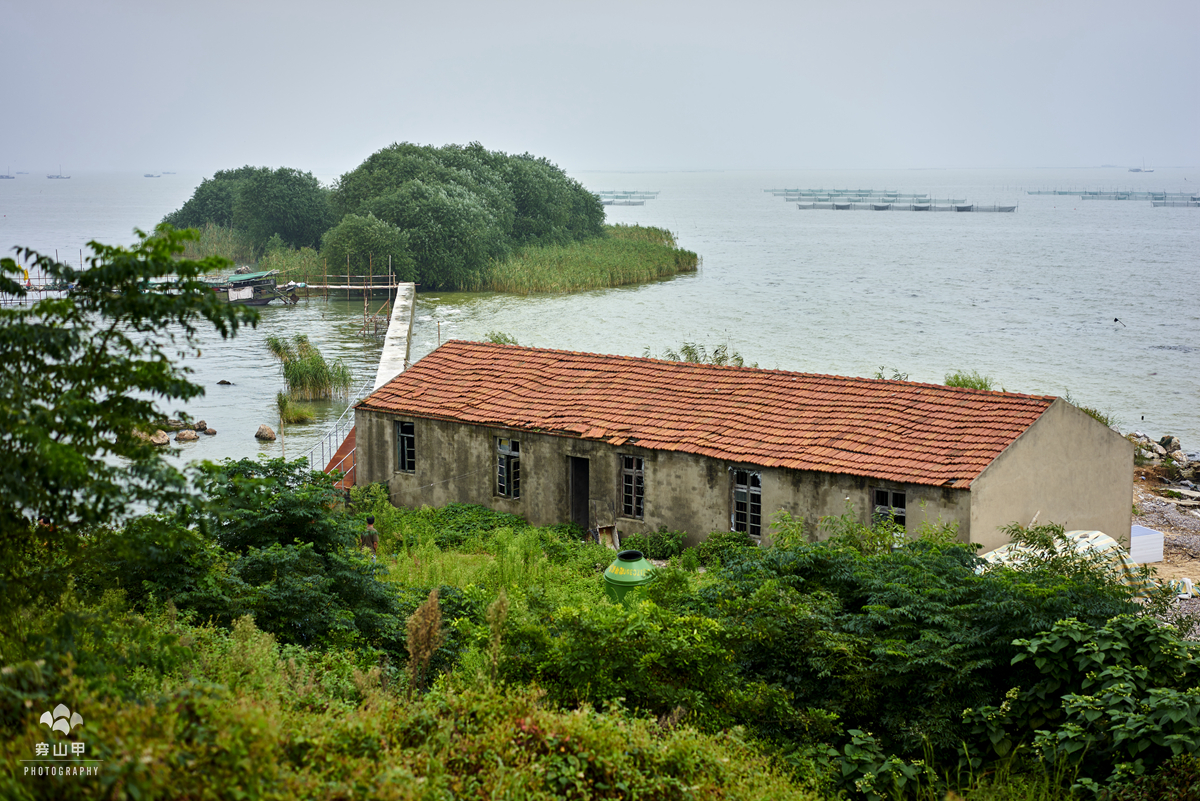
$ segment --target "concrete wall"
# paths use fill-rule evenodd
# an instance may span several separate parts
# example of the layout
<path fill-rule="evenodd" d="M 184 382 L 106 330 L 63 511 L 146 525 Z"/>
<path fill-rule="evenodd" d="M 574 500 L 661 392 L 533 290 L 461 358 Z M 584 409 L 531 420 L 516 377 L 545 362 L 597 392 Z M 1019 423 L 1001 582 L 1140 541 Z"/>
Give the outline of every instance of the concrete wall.
<path fill-rule="evenodd" d="M 971 484 L 970 539 L 984 544 L 983 553 L 1008 542 L 998 528 L 1016 521 L 1027 526 L 1037 514 L 1038 523 L 1060 523 L 1067 529 L 1099 530 L 1128 546 L 1131 521 L 1133 446 L 1123 437 L 1059 398 Z"/>
<path fill-rule="evenodd" d="M 881 482 L 857 477 L 809 471 L 764 468 L 672 452 L 661 452 L 566 437 L 361 411 L 356 412 L 358 459 L 357 483 L 385 482 L 394 504 L 407 507 L 438 506 L 453 502 L 473 503 L 522 516 L 535 525 L 552 525 L 570 519 L 570 456 L 589 460 L 589 526 L 616 524 L 622 534 L 642 533 L 663 527 L 686 532 L 688 545 L 696 544 L 712 532 L 731 529 L 733 469 L 753 469 L 762 475 L 762 522 L 766 541 L 771 516 L 782 508 L 803 521 L 808 534 L 817 533 L 819 517 L 843 515 L 848 508 L 859 522 L 869 522 L 872 511 L 869 492 L 875 486 L 907 490 L 908 530 L 915 531 L 923 520 L 957 522 L 965 539 L 971 499 L 968 491 Z M 515 500 L 495 496 L 495 437 L 511 437 L 521 443 L 521 499 Z M 644 458 L 645 495 L 643 520 L 622 516 L 620 457 L 623 453 Z M 417 470 L 410 474 L 396 472 L 395 421 L 414 421 L 417 441 Z"/>

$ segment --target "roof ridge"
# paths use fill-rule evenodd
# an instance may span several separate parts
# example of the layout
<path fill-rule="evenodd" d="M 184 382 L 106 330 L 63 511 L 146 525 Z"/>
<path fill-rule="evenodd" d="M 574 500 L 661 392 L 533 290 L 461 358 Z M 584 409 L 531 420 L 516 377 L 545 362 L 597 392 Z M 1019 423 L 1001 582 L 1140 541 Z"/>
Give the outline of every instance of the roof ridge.
<path fill-rule="evenodd" d="M 820 373 L 805 372 L 778 368 L 766 368 L 740 365 L 719 365 L 653 357 L 580 351 L 459 339 L 451 339 L 444 342 L 429 355 L 449 345 L 464 345 L 474 347 L 507 349 L 612 360 L 690 366 L 700 369 L 743 371 L 749 371 L 755 374 L 774 374 L 807 377 L 840 381 L 861 381 L 876 385 L 886 384 L 910 387 L 929 387 L 941 391 L 1044 400 L 1053 400 L 1060 396 L 1048 395 L 1038 395 L 997 390 L 982 390 L 965 387 L 955 387 L 937 383 Z"/>

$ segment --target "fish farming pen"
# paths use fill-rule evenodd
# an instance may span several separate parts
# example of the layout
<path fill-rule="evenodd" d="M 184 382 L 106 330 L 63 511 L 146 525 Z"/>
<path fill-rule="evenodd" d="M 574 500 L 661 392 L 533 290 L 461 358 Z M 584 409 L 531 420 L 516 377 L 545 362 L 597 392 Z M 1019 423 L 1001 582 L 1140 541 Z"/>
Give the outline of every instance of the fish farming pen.
<path fill-rule="evenodd" d="M 1074 196 L 1083 199 L 1134 200 L 1196 200 L 1200 198 L 1197 192 L 1176 192 L 1145 190 L 1123 190 L 1119 189 L 1103 190 L 1084 190 L 1078 189 L 1066 190 L 1054 189 L 1052 190 L 1027 190 L 1027 195 L 1041 195 Z"/>
<path fill-rule="evenodd" d="M 1155 200 L 1151 201 L 1152 207 L 1200 207 L 1200 199 L 1190 199 L 1186 200 Z"/>
<path fill-rule="evenodd" d="M 600 198 L 602 206 L 645 206 L 645 201 L 657 199 L 659 191 L 627 190 L 607 190 L 594 193 Z"/>
<path fill-rule="evenodd" d="M 944 204 L 922 203 L 886 203 L 832 202 L 813 202 L 797 202 L 797 208 L 803 210 L 862 210 L 885 211 L 944 212 L 1016 212 L 1017 205 Z"/>
<path fill-rule="evenodd" d="M 891 203 L 906 203 L 929 204 L 933 203 L 954 204 L 967 203 L 967 198 L 930 198 L 926 195 L 912 196 L 828 196 L 789 195 L 784 197 L 786 202 L 826 202 Z"/>

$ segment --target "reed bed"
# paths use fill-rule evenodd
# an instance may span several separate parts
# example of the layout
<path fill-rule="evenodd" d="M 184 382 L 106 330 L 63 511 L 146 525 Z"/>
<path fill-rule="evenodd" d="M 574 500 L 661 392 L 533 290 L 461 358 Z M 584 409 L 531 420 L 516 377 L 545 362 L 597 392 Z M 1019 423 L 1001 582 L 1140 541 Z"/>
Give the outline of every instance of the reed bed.
<path fill-rule="evenodd" d="M 259 261 L 259 270 L 278 270 L 282 277 L 292 281 L 319 284 L 324 283 L 325 267 L 320 253 L 315 249 L 304 247 L 299 249 L 281 248 L 266 253 Z"/>
<path fill-rule="evenodd" d="M 666 229 L 649 226 L 620 224 L 604 225 L 606 235 L 616 238 L 631 241 L 640 241 L 663 245 L 673 248 L 678 247 L 674 235 Z"/>
<path fill-rule="evenodd" d="M 341 360 L 327 361 L 315 346 L 311 344 L 306 335 L 296 335 L 291 341 L 271 335 L 267 339 L 267 347 L 282 363 L 284 377 L 290 397 L 303 400 L 326 399 L 332 398 L 335 394 L 344 396 L 349 393 L 351 386 L 350 370 Z"/>
<path fill-rule="evenodd" d="M 696 270 L 699 262 L 697 254 L 673 246 L 674 238 L 664 230 L 631 226 L 608 226 L 609 232 L 604 236 L 563 246 L 530 247 L 518 251 L 508 261 L 493 264 L 479 286 L 470 289 L 522 294 L 541 293 L 564 293 L 642 283 Z"/>
<path fill-rule="evenodd" d="M 286 424 L 303 424 L 312 423 L 315 419 L 315 411 L 310 407 L 296 402 L 287 394 L 280 391 L 277 395 L 277 404 L 281 421 Z"/>
<path fill-rule="evenodd" d="M 200 237 L 198 241 L 189 241 L 185 244 L 184 259 L 200 259 L 212 256 L 219 256 L 228 259 L 238 265 L 251 265 L 256 263 L 257 258 L 252 239 L 245 233 L 236 229 L 209 223 L 199 229 Z"/>

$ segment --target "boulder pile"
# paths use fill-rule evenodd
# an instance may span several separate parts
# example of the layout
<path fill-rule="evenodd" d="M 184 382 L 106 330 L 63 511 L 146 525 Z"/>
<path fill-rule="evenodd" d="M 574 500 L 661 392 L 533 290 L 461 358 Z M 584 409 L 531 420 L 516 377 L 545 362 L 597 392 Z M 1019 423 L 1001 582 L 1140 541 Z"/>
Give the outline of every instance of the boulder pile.
<path fill-rule="evenodd" d="M 1193 480 L 1200 465 L 1200 453 L 1185 453 L 1178 438 L 1169 434 L 1156 441 L 1143 433 L 1134 431 L 1125 437 L 1136 447 L 1135 459 L 1139 464 L 1164 465 L 1179 471 L 1179 478 L 1189 481 Z"/>

